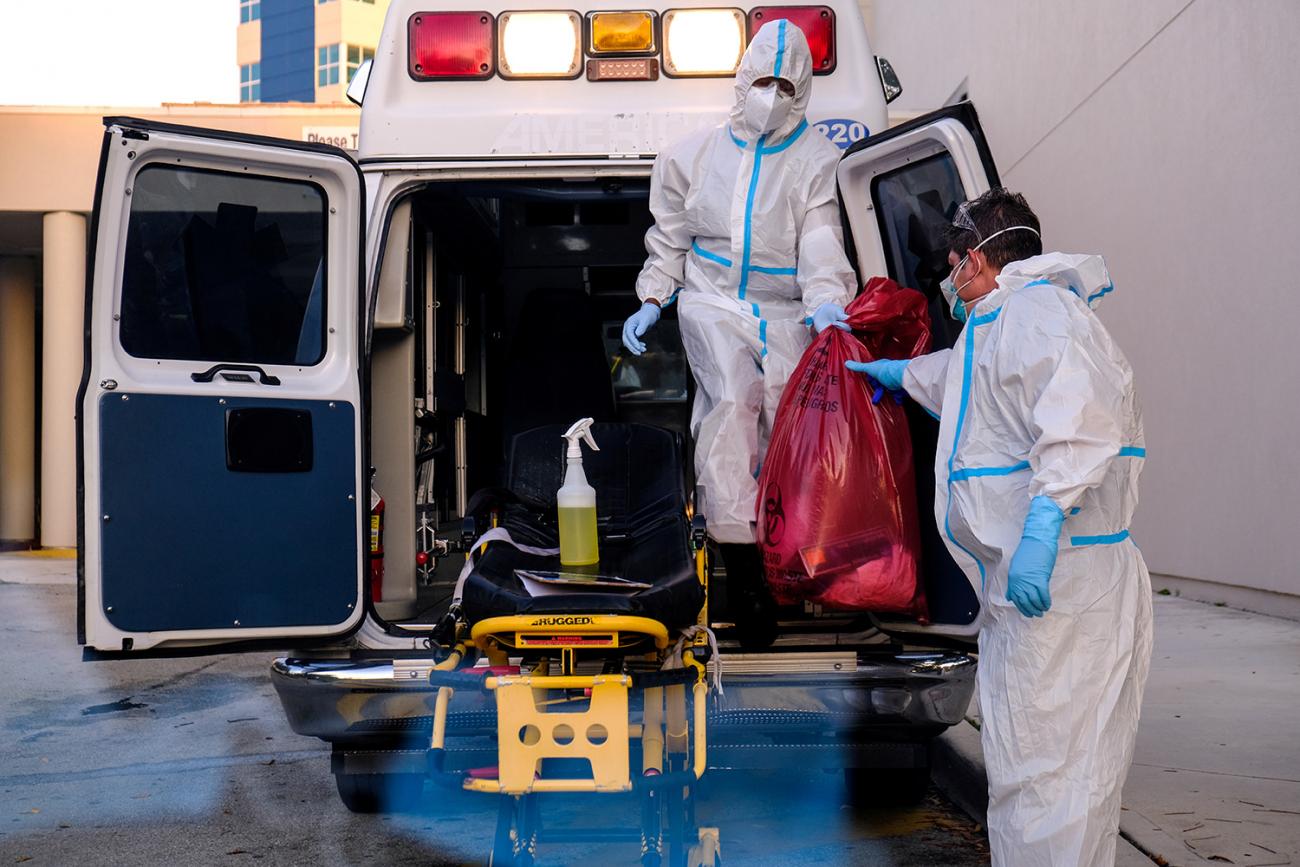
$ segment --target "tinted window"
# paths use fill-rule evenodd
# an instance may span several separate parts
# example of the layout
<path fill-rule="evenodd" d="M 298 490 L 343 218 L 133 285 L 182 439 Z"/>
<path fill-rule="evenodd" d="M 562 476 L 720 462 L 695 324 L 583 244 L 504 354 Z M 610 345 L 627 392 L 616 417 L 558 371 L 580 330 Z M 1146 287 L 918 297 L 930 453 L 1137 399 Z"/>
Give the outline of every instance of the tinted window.
<path fill-rule="evenodd" d="M 149 165 L 138 174 L 132 192 L 124 268 L 121 319 L 121 345 L 136 357 L 273 364 L 313 365 L 324 356 L 325 298 L 326 198 L 315 184 L 239 174 Z"/>
<path fill-rule="evenodd" d="M 944 327 L 951 323 L 938 286 L 951 270 L 943 237 L 945 227 L 949 225 L 958 205 L 965 200 L 966 196 L 951 155 L 945 152 L 910 164 L 877 177 L 872 183 L 872 196 L 879 222 L 890 277 L 903 285 L 919 289 L 930 299 L 936 345 L 950 345 L 957 329 Z"/>

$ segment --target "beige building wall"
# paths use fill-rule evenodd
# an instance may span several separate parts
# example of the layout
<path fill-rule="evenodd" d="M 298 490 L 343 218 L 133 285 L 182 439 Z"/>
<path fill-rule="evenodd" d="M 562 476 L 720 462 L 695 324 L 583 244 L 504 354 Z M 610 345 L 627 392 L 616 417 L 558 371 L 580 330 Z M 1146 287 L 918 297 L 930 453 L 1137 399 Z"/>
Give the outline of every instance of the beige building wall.
<path fill-rule="evenodd" d="M 874 49 L 891 60 L 905 89 L 893 108 L 911 112 L 933 108 L 965 88 L 978 109 L 1006 186 L 1024 192 L 1043 220 L 1047 248 L 1105 254 L 1117 289 L 1099 313 L 1133 363 L 1144 406 L 1148 453 L 1134 535 L 1153 572 L 1187 579 L 1163 584 L 1231 603 L 1300 615 L 1300 570 L 1291 543 L 1298 527 L 1293 505 L 1300 500 L 1300 455 L 1294 435 L 1300 424 L 1300 356 L 1292 350 L 1300 253 L 1295 234 L 1300 187 L 1299 67 L 1294 60 L 1300 5 L 1288 0 L 1231 3 L 1226 0 L 1095 0 L 1084 5 L 1015 0 L 993 3 L 962 3 L 933 0 L 871 0 Z"/>
<path fill-rule="evenodd" d="M 135 116 L 190 126 L 232 130 L 302 141 L 330 140 L 347 146 L 358 125 L 359 109 L 352 105 L 275 104 L 175 105 L 151 108 L 73 107 L 48 108 L 0 106 L 0 542 L 31 541 L 36 534 L 36 466 L 40 467 L 39 543 L 47 547 L 71 547 L 76 543 L 75 436 L 75 394 L 81 378 L 88 215 L 93 208 L 104 116 Z M 37 380 L 35 309 L 39 299 L 42 313 L 40 374 Z M 39 444 L 35 406 L 38 391 L 41 410 Z"/>
<path fill-rule="evenodd" d="M 33 258 L 24 256 L 0 256 L 0 542 L 31 541 L 35 536 L 36 471 L 37 451 L 35 439 L 36 381 L 36 337 L 37 263 Z"/>
<path fill-rule="evenodd" d="M 316 98 L 317 103 L 339 103 L 346 102 L 348 56 L 347 51 L 349 46 L 367 49 L 373 52 L 378 43 L 388 6 L 387 0 L 377 0 L 373 4 L 356 0 L 336 0 L 316 7 L 316 46 L 340 44 L 340 71 L 338 84 L 321 86 L 317 78 Z"/>
<path fill-rule="evenodd" d="M 237 28 L 237 52 L 236 65 L 240 66 L 259 62 L 261 57 L 261 20 L 240 23 Z"/>

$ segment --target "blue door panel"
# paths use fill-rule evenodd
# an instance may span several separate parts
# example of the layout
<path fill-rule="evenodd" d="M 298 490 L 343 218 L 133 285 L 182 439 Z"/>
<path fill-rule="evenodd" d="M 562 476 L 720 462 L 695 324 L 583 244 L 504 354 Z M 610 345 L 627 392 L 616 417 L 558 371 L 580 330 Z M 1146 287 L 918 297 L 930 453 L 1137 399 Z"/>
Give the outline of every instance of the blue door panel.
<path fill-rule="evenodd" d="M 95 517 L 101 533 L 103 603 L 108 621 L 125 632 L 327 625 L 345 622 L 358 602 L 356 487 L 355 409 L 345 402 L 277 400 L 136 394 L 105 394 L 101 399 L 100 430 L 102 514 Z M 313 459 L 309 470 L 292 472 L 243 472 L 227 468 L 226 427 L 227 411 L 259 407 L 310 411 Z"/>

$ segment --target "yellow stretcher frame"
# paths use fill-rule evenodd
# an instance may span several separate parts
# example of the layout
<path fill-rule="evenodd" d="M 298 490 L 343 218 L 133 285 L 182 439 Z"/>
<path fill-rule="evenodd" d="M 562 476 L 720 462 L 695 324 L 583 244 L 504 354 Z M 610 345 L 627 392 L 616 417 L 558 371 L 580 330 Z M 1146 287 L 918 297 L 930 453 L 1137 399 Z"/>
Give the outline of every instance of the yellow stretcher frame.
<path fill-rule="evenodd" d="M 511 615 L 487 618 L 472 625 L 469 636 L 437 670 L 454 670 L 470 644 L 486 655 L 492 664 L 505 664 L 504 648 L 552 648 L 561 651 L 563 674 L 487 675 L 483 687 L 496 696 L 497 716 L 498 778 L 465 778 L 463 787 L 470 791 L 518 796 L 539 792 L 628 792 L 634 788 L 630 764 L 632 738 L 641 738 L 643 777 L 664 773 L 666 759 L 700 779 L 707 767 L 707 687 L 705 666 L 695 659 L 693 648 L 707 644 L 702 634 L 682 649 L 682 666 L 695 672 L 691 692 L 692 714 L 688 715 L 686 683 L 647 687 L 644 691 L 644 711 L 641 725 L 631 723 L 629 694 L 635 681 L 627 674 L 574 675 L 577 653 L 620 650 L 650 641 L 656 651 L 647 656 L 658 663 L 672 643 L 667 627 L 660 621 L 634 615 L 608 614 L 570 615 L 559 612 L 549 614 Z M 592 769 L 591 779 L 540 779 L 537 773 L 543 758 L 587 759 Z M 431 749 L 443 751 L 451 687 L 439 687 L 435 703 Z M 707 556 L 703 543 L 695 551 L 696 574 L 706 592 L 697 622 L 707 627 Z M 579 700 L 590 700 L 586 710 L 573 712 L 558 709 Z M 573 645 L 539 643 L 543 638 L 575 638 Z M 688 719 L 693 719 L 693 739 Z"/>

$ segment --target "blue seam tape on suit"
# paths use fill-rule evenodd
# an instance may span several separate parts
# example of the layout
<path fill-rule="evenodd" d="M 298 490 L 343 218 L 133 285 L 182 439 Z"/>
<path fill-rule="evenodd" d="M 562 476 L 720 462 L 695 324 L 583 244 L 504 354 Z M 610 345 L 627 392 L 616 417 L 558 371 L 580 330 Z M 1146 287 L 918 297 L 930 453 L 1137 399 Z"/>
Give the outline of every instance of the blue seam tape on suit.
<path fill-rule="evenodd" d="M 1122 448 L 1121 448 L 1118 454 L 1119 457 L 1131 457 L 1146 458 L 1146 449 L 1143 447 L 1127 446 Z"/>
<path fill-rule="evenodd" d="M 981 587 L 983 587 L 986 576 L 985 566 L 976 555 L 956 540 L 950 528 L 950 515 L 952 499 L 953 469 L 962 430 L 969 401 L 973 369 L 973 356 L 975 328 L 995 321 L 1000 313 L 1001 307 L 990 313 L 971 319 L 966 328 L 966 351 L 963 363 L 963 377 L 958 419 L 948 462 L 948 498 L 945 509 L 944 524 L 944 531 L 953 544 L 976 562 L 981 578 Z"/>
<path fill-rule="evenodd" d="M 1126 529 L 1113 534 L 1086 536 L 1072 536 L 1070 541 L 1072 546 L 1077 547 L 1114 544 L 1121 542 L 1129 538 L 1131 533 Z"/>
<path fill-rule="evenodd" d="M 1089 296 L 1086 300 L 1089 304 L 1114 290 L 1113 284 L 1109 284 L 1097 292 Z"/>
<path fill-rule="evenodd" d="M 783 61 L 783 56 L 785 51 L 787 23 L 787 19 L 780 19 L 778 27 L 778 46 L 774 68 L 773 77 L 780 77 Z"/>
<path fill-rule="evenodd" d="M 950 480 L 955 481 L 960 481 L 970 478 L 979 477 L 1008 475 L 1030 469 L 1030 463 L 1026 460 L 1014 465 L 999 467 L 969 467 L 958 470 L 950 474 Z"/>
<path fill-rule="evenodd" d="M 743 232 L 743 243 L 740 281 L 738 289 L 738 297 L 743 300 L 746 294 L 750 265 L 752 237 L 752 214 L 761 168 L 761 162 L 766 133 L 759 140 L 755 149 L 754 162 L 745 210 Z"/>
<path fill-rule="evenodd" d="M 805 118 L 800 123 L 782 143 L 769 147 L 760 147 L 761 154 L 768 155 L 778 153 L 790 147 L 808 128 L 808 123 Z"/>
<path fill-rule="evenodd" d="M 706 250 L 699 246 L 698 241 L 692 241 L 692 247 L 693 251 L 702 258 L 709 260 L 728 268 L 734 267 L 732 261 L 718 254 Z"/>

